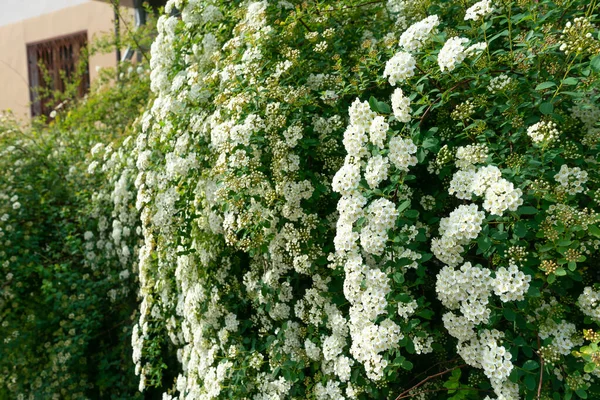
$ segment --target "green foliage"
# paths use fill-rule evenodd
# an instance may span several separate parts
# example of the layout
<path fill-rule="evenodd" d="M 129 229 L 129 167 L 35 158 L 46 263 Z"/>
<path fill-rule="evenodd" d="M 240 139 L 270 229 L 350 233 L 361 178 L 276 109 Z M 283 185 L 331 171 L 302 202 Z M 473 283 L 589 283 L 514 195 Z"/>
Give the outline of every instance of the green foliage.
<path fill-rule="evenodd" d="M 105 203 L 112 203 L 107 187 L 111 180 L 102 175 L 118 173 L 125 167 L 108 156 L 103 162 L 103 173 L 88 173 L 89 149 L 97 143 L 119 143 L 146 102 L 149 84 L 147 73 L 133 75 L 119 87 L 99 84 L 82 102 L 60 110 L 54 121 L 34 120 L 30 127 L 22 127 L 12 120 L 10 115 L 3 115 L 0 127 L 1 199 L 0 328 L 0 397 L 17 398 L 17 394 L 33 398 L 100 398 L 129 399 L 139 397 L 133 379 L 133 367 L 131 363 L 131 318 L 136 309 L 134 259 L 120 260 L 118 254 L 107 250 L 111 243 L 105 240 L 104 251 L 93 252 L 97 243 L 86 238 L 87 232 L 98 230 L 97 220 L 108 224 L 119 219 Z M 129 240 L 127 247 L 133 249 L 134 241 Z"/>

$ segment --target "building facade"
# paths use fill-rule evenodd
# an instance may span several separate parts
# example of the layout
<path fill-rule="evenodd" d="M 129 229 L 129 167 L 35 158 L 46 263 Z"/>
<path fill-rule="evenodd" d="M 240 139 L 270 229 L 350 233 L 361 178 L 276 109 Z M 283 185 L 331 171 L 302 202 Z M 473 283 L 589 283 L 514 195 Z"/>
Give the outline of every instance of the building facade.
<path fill-rule="evenodd" d="M 44 102 L 37 98 L 34 89 L 44 84 L 44 76 L 51 76 L 55 89 L 61 90 L 62 78 L 71 76 L 79 62 L 80 51 L 98 35 L 114 31 L 114 9 L 110 1 L 90 0 L 4 0 L 0 14 L 0 110 L 10 109 L 20 120 L 28 120 L 32 115 L 47 114 Z M 116 55 L 112 53 L 91 56 L 79 90 L 82 95 L 98 75 L 99 68 L 116 66 Z M 120 0 L 122 6 L 133 6 L 133 0 Z M 123 10 L 124 15 L 132 15 L 130 10 Z"/>

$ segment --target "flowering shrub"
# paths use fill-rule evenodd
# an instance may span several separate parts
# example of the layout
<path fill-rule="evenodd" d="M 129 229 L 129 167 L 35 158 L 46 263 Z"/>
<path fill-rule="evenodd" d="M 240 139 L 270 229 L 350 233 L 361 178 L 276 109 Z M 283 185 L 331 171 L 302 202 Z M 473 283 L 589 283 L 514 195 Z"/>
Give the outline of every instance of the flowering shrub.
<path fill-rule="evenodd" d="M 113 283 L 138 275 L 140 306 L 131 334 L 132 356 L 141 391 L 159 389 L 164 400 L 225 398 L 254 399 L 306 398 L 311 399 L 429 398 L 468 399 L 560 399 L 598 397 L 599 356 L 597 251 L 600 246 L 598 147 L 600 49 L 595 2 L 483 2 L 465 4 L 448 1 L 213 1 L 169 0 L 152 47 L 150 88 L 156 97 L 138 121 L 137 130 L 118 147 L 94 146 L 87 170 L 103 190 L 94 195 L 89 233 L 82 233 L 86 269 L 102 265 Z M 106 291 L 111 302 L 131 294 L 123 284 Z"/>
<path fill-rule="evenodd" d="M 141 391 L 150 386 L 164 387 L 164 398 L 341 399 L 393 398 L 512 399 L 598 397 L 598 276 L 594 270 L 600 241 L 598 154 L 600 110 L 597 106 L 600 62 L 595 2 L 481 2 L 464 6 L 455 2 L 404 1 L 238 2 L 175 0 L 168 3 L 152 48 L 151 77 L 156 100 L 142 117 L 132 156 L 137 167 L 135 205 L 141 214 L 142 245 L 139 249 L 140 315 L 132 333 L 133 355 Z M 174 383 L 167 378 L 166 358 L 175 348 L 179 365 Z"/>
<path fill-rule="evenodd" d="M 129 205 L 131 194 L 127 179 L 134 169 L 126 152 L 128 144 L 121 139 L 148 98 L 149 78 L 140 65 L 140 74 L 132 71 L 120 87 L 101 86 L 80 104 L 59 108 L 53 122 L 34 120 L 29 128 L 18 125 L 8 113 L 0 117 L 0 286 L 0 399 L 72 399 L 105 398 L 125 399 L 140 398 L 131 361 L 130 341 L 133 317 L 137 309 L 136 294 L 137 237 L 135 230 L 140 216 Z M 119 143 L 117 151 L 111 148 L 113 140 Z M 96 146 L 98 140 L 107 146 Z"/>

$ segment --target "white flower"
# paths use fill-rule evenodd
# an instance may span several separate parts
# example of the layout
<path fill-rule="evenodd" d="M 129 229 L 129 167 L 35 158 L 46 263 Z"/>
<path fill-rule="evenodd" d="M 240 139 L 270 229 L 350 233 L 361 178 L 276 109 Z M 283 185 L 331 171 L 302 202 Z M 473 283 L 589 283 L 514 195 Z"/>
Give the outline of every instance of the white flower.
<path fill-rule="evenodd" d="M 464 38 L 457 37 L 453 37 L 448 39 L 440 51 L 438 55 L 438 63 L 441 71 L 444 72 L 445 70 L 449 71 L 453 71 L 456 65 L 460 63 L 465 59 L 466 55 L 465 49 L 463 45 L 469 41 L 468 39 Z"/>
<path fill-rule="evenodd" d="M 401 36 L 398 44 L 407 51 L 412 52 L 420 50 L 431 36 L 439 24 L 439 19 L 437 15 L 432 15 L 410 26 Z"/>
<path fill-rule="evenodd" d="M 406 123 L 410 121 L 411 118 L 410 113 L 410 99 L 404 95 L 401 88 L 396 88 L 391 97 L 392 108 L 394 115 L 398 121 Z"/>
<path fill-rule="evenodd" d="M 552 121 L 541 121 L 527 128 L 527 133 L 532 139 L 534 143 L 541 143 L 546 144 L 551 142 L 557 139 L 560 134 L 557 128 L 557 124 Z"/>
<path fill-rule="evenodd" d="M 466 14 L 463 20 L 471 20 L 476 21 L 490 14 L 494 10 L 491 6 L 491 0 L 482 0 L 472 6 L 466 10 Z"/>
<path fill-rule="evenodd" d="M 410 166 L 416 165 L 417 161 L 416 157 L 412 155 L 415 154 L 418 149 L 411 139 L 404 139 L 400 137 L 395 137 L 390 140 L 388 158 L 399 170 L 408 171 Z"/>
<path fill-rule="evenodd" d="M 574 167 L 570 168 L 567 165 L 563 164 L 560 170 L 554 177 L 557 182 L 571 195 L 575 195 L 584 191 L 583 185 L 587 184 L 588 177 L 588 173 L 582 170 L 578 167 Z"/>
<path fill-rule="evenodd" d="M 387 157 L 382 157 L 381 155 L 377 155 L 369 159 L 365 171 L 365 178 L 370 187 L 374 189 L 378 187 L 380 183 L 388 177 L 388 167 L 389 165 Z"/>
<path fill-rule="evenodd" d="M 392 57 L 386 64 L 383 76 L 388 78 L 390 85 L 394 86 L 405 81 L 414 75 L 414 70 L 416 66 L 416 62 L 413 56 L 409 53 L 401 51 Z"/>
<path fill-rule="evenodd" d="M 389 129 L 389 124 L 385 120 L 384 116 L 376 116 L 373 120 L 370 126 L 369 131 L 369 135 L 371 143 L 378 147 L 379 149 L 383 149 L 385 144 L 384 143 L 387 138 L 387 133 Z"/>

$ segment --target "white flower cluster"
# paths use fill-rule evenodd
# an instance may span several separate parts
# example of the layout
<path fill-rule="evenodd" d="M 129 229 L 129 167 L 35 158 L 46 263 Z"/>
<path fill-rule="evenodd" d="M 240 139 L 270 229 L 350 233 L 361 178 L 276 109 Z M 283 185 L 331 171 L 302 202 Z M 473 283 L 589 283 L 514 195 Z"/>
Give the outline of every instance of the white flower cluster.
<path fill-rule="evenodd" d="M 410 26 L 400 37 L 399 44 L 405 50 L 409 52 L 415 52 L 420 50 L 435 31 L 439 23 L 439 19 L 437 15 L 432 15 Z"/>
<path fill-rule="evenodd" d="M 498 268 L 496 271 L 496 276 L 493 283 L 494 292 L 503 302 L 514 301 L 520 301 L 524 300 L 524 296 L 529 288 L 529 283 L 531 280 L 531 276 L 523 273 L 515 264 L 511 264 L 508 269 L 503 267 Z"/>
<path fill-rule="evenodd" d="M 383 116 L 376 116 L 373 120 L 369 129 L 369 138 L 370 142 L 378 148 L 383 149 L 385 145 L 385 141 L 387 140 L 387 134 L 389 130 L 389 125 Z"/>
<path fill-rule="evenodd" d="M 577 335 L 577 329 L 575 324 L 562 320 L 559 324 L 552 318 L 548 318 L 539 325 L 539 335 L 542 340 L 552 337 L 552 346 L 561 354 L 566 356 L 570 354 L 572 349 L 576 346 L 579 346 L 583 344 L 583 339 Z"/>
<path fill-rule="evenodd" d="M 570 168 L 565 164 L 563 164 L 560 169 L 558 173 L 554 176 L 555 180 L 565 189 L 565 191 L 571 195 L 575 195 L 584 191 L 584 186 L 588 180 L 588 173 L 582 170 L 578 167 L 574 167 Z"/>
<path fill-rule="evenodd" d="M 340 193 L 344 196 L 349 196 L 353 194 L 358 188 L 361 176 L 360 171 L 360 165 L 347 163 L 336 173 L 333 179 L 332 185 L 332 189 L 336 192 Z"/>
<path fill-rule="evenodd" d="M 498 76 L 491 79 L 489 84 L 488 86 L 488 90 L 493 93 L 497 93 L 502 91 L 508 87 L 513 81 L 513 79 L 507 75 L 506 74 L 502 74 Z"/>
<path fill-rule="evenodd" d="M 450 72 L 454 70 L 457 64 L 461 63 L 465 59 L 466 55 L 464 44 L 468 43 L 469 39 L 457 37 L 452 37 L 446 41 L 444 45 L 440 51 L 438 57 L 438 63 L 441 70 L 443 73 L 446 70 Z"/>
<path fill-rule="evenodd" d="M 396 168 L 402 171 L 408 171 L 410 166 L 416 165 L 418 159 L 413 155 L 417 152 L 417 147 L 411 139 L 404 139 L 400 137 L 393 137 L 389 143 L 389 151 L 388 156 L 390 161 L 394 164 Z"/>
<path fill-rule="evenodd" d="M 460 169 L 467 169 L 471 167 L 476 164 L 484 163 L 488 156 L 488 147 L 484 144 L 480 143 L 478 144 L 468 145 L 457 148 L 456 153 L 456 158 L 455 165 Z"/>
<path fill-rule="evenodd" d="M 409 53 L 401 51 L 388 60 L 385 67 L 383 76 L 388 78 L 390 85 L 395 86 L 414 76 L 414 70 L 416 66 L 416 62 L 413 56 Z"/>
<path fill-rule="evenodd" d="M 556 140 L 560 134 L 557 128 L 557 124 L 552 121 L 541 121 L 527 128 L 527 132 L 528 136 L 530 136 L 534 143 L 544 144 L 548 144 Z"/>
<path fill-rule="evenodd" d="M 411 112 L 410 105 L 410 99 L 404 95 L 401 88 L 396 88 L 392 95 L 391 100 L 393 113 L 395 117 L 398 121 L 406 123 L 410 121 L 411 117 L 410 112 Z"/>
<path fill-rule="evenodd" d="M 458 354 L 464 359 L 466 363 L 474 367 L 483 369 L 485 375 L 489 378 L 495 393 L 499 399 L 518 399 L 518 385 L 514 384 L 507 379 L 514 367 L 511 362 L 512 356 L 504 346 L 499 345 L 500 340 L 504 337 L 503 333 L 494 329 L 494 330 L 483 329 L 478 334 L 466 324 L 464 318 L 458 317 L 451 313 L 446 313 L 443 317 L 444 323 L 450 334 L 459 340 L 457 347 Z"/>
<path fill-rule="evenodd" d="M 477 266 L 473 266 L 468 262 L 461 266 L 460 271 L 446 265 L 437 275 L 436 290 L 439 299 L 445 307 L 452 309 L 456 309 L 460 308 L 461 313 L 471 327 L 488 321 L 491 311 L 487 307 L 493 284 L 490 270 Z"/>
<path fill-rule="evenodd" d="M 440 261 L 451 266 L 455 266 L 463 260 L 461 254 L 464 250 L 464 246 L 477 237 L 481 229 L 481 224 L 485 216 L 484 212 L 479 210 L 476 204 L 461 205 L 456 209 L 447 217 L 441 219 L 439 229 L 441 237 L 432 239 L 432 252 Z"/>
<path fill-rule="evenodd" d="M 394 226 L 398 213 L 394 204 L 387 199 L 381 198 L 372 202 L 367 208 L 367 225 L 362 228 L 360 235 L 360 242 L 364 251 L 371 254 L 380 255 L 383 253 L 388 237 L 387 231 Z"/>
<path fill-rule="evenodd" d="M 466 14 L 464 18 L 465 21 L 470 20 L 476 21 L 490 14 L 493 10 L 491 4 L 491 0 L 481 0 L 466 10 Z"/>
<path fill-rule="evenodd" d="M 349 329 L 351 340 L 350 354 L 363 365 L 369 379 L 380 380 L 387 363 L 381 353 L 396 347 L 403 336 L 398 325 L 388 318 L 378 323 L 374 322 L 387 312 L 387 295 L 391 289 L 388 274 L 378 267 L 371 256 L 366 264 L 361 254 L 368 255 L 385 256 L 388 233 L 395 225 L 398 214 L 396 205 L 386 198 L 378 198 L 369 203 L 359 184 L 361 177 L 361 168 L 364 167 L 364 177 L 370 187 L 375 188 L 389 175 L 390 163 L 399 171 L 408 171 L 409 167 L 416 164 L 416 147 L 410 139 L 393 137 L 388 141 L 389 126 L 383 117 L 372 112 L 366 102 L 356 100 L 350 108 L 350 123 L 346 130 L 344 145 L 348 154 L 343 165 L 333 178 L 332 189 L 343 195 L 336 206 L 339 213 L 334 241 L 336 254 L 345 271 L 344 294 L 351 306 Z M 350 372 L 349 362 L 337 358 L 332 368 L 340 379 L 347 380 Z M 336 346 L 334 351 L 324 350 L 324 357 L 333 359 L 341 353 L 341 346 Z M 369 156 L 368 143 L 387 153 Z M 409 107 L 400 97 L 400 102 L 393 100 L 395 108 Z M 354 227 L 355 223 L 363 217 L 364 221 L 359 230 Z M 396 99 L 403 95 L 401 91 L 396 93 Z M 401 255 L 410 258 L 411 254 Z"/>
<path fill-rule="evenodd" d="M 370 187 L 374 189 L 378 187 L 380 183 L 388 177 L 388 169 L 389 165 L 387 157 L 382 157 L 381 155 L 377 155 L 370 158 L 365 169 L 365 178 Z"/>
<path fill-rule="evenodd" d="M 443 73 L 446 69 L 449 73 L 454 70 L 458 64 L 462 63 L 466 57 L 472 56 L 486 49 L 487 45 L 485 42 L 475 43 L 465 49 L 465 44 L 469 42 L 469 39 L 458 37 L 452 37 L 447 40 L 438 55 L 438 65 Z"/>
<path fill-rule="evenodd" d="M 580 120 L 583 124 L 585 128 L 589 130 L 595 126 L 600 119 L 600 107 L 588 102 L 582 102 L 571 108 L 572 116 Z"/>
<path fill-rule="evenodd" d="M 450 182 L 449 193 L 461 199 L 470 200 L 473 194 L 480 196 L 484 196 L 483 208 L 492 214 L 501 215 L 507 210 L 516 211 L 519 206 L 523 204 L 522 195 L 522 190 L 513 186 L 515 185 L 501 177 L 501 172 L 497 167 L 489 165 L 484 167 L 479 168 L 476 172 L 471 168 L 463 169 L 456 172 Z M 460 162 L 461 165 L 467 165 L 467 163 Z"/>
<path fill-rule="evenodd" d="M 586 315 L 590 317 L 597 322 L 600 322 L 600 292 L 594 291 L 592 287 L 585 287 L 583 293 L 578 297 L 577 304 L 582 312 Z"/>

